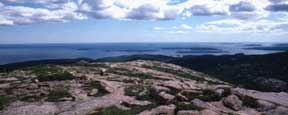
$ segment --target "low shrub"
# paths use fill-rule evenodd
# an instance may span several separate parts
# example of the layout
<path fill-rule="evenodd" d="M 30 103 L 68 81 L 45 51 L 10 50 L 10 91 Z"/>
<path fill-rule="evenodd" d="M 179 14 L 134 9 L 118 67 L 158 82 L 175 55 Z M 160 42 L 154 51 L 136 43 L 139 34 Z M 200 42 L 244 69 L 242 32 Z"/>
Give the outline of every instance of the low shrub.
<path fill-rule="evenodd" d="M 8 105 L 12 102 L 12 98 L 10 97 L 4 96 L 0 96 L 0 110 L 4 109 L 4 107 Z"/>
<path fill-rule="evenodd" d="M 61 101 L 60 99 L 64 98 L 65 97 L 70 98 L 74 98 L 72 100 L 76 99 L 66 90 L 53 90 L 55 91 L 51 91 L 48 95 L 46 101 L 54 102 Z"/>
<path fill-rule="evenodd" d="M 251 108 L 258 108 L 260 106 L 258 102 L 257 103 L 257 99 L 254 98 L 249 96 L 243 96 L 242 98 L 241 96 L 242 103 L 243 101 L 243 105 Z"/>
<path fill-rule="evenodd" d="M 67 72 L 62 72 L 64 73 L 56 73 L 52 74 L 48 75 L 50 74 L 43 75 L 39 75 L 37 78 L 40 82 L 45 81 L 62 81 L 67 80 L 71 80 L 75 77 L 73 75 Z"/>
<path fill-rule="evenodd" d="M 204 101 L 209 101 L 207 102 L 212 101 L 218 101 L 222 99 L 222 96 L 220 96 L 215 92 L 211 90 L 206 89 L 205 91 L 204 89 L 202 94 L 195 97 L 196 98 L 197 98 Z"/>
<path fill-rule="evenodd" d="M 102 86 L 100 81 L 95 81 L 91 82 L 88 86 L 89 91 L 90 90 L 94 88 L 99 90 L 98 91 L 96 95 L 94 96 L 102 96 L 108 94 L 106 93 L 110 93 L 105 89 L 106 88 Z"/>

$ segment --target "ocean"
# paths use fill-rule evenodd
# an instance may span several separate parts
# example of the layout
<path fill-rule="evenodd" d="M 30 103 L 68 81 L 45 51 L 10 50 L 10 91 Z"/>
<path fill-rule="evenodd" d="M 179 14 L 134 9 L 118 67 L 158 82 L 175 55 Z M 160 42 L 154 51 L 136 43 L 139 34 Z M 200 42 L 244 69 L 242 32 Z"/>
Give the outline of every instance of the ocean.
<path fill-rule="evenodd" d="M 288 44 L 270 43 L 96 43 L 86 44 L 81 44 L 4 44 L 0 45 L 0 64 L 5 64 L 17 62 L 29 61 L 33 60 L 56 59 L 65 59 L 86 58 L 90 58 L 95 59 L 99 58 L 116 56 L 129 55 L 142 54 L 165 55 L 170 56 L 179 57 L 187 55 L 212 55 L 235 54 L 239 53 L 250 54 L 266 54 L 275 52 L 286 51 L 288 48 Z"/>

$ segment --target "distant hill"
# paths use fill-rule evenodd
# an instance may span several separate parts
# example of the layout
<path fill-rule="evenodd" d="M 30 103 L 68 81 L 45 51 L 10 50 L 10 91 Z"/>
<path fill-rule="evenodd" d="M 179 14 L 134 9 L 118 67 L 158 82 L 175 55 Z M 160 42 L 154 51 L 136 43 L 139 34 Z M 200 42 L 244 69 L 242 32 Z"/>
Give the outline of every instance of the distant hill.
<path fill-rule="evenodd" d="M 179 65 L 209 74 L 210 75 L 231 83 L 242 85 L 243 87 L 260 90 L 265 91 L 288 91 L 287 81 L 288 83 L 288 52 L 284 52 L 282 53 L 278 53 L 263 55 L 244 55 L 240 54 L 236 55 L 211 56 L 186 56 L 182 58 L 176 58 L 168 63 Z"/>
<path fill-rule="evenodd" d="M 137 60 L 139 59 L 144 60 L 149 60 L 160 61 L 168 63 L 172 63 L 178 65 L 192 69 L 205 73 L 220 79 L 231 83 L 239 85 L 246 88 L 255 89 L 263 91 L 288 91 L 288 52 L 280 52 L 282 53 L 277 53 L 262 55 L 246 55 L 242 54 L 228 55 L 215 56 L 211 55 L 195 56 L 186 56 L 178 58 L 169 57 L 165 56 L 141 55 L 124 56 L 109 58 L 100 59 L 95 61 L 121 62 Z"/>
<path fill-rule="evenodd" d="M 211 55 L 195 56 L 173 57 L 158 55 L 138 55 L 124 56 L 104 58 L 98 59 L 96 60 L 84 58 L 74 59 L 50 60 L 34 61 L 10 64 L 0 66 L 0 71 L 9 71 L 15 69 L 22 68 L 26 66 L 46 64 L 68 64 L 75 63 L 80 61 L 95 62 L 124 62 L 136 60 L 144 60 L 161 61 L 167 63 L 171 63 L 199 71 L 228 82 L 247 88 L 259 90 L 264 91 L 288 91 L 288 52 L 283 52 L 281 53 L 277 53 L 262 55 L 243 55 L 245 54 L 227 55 L 215 56 Z"/>

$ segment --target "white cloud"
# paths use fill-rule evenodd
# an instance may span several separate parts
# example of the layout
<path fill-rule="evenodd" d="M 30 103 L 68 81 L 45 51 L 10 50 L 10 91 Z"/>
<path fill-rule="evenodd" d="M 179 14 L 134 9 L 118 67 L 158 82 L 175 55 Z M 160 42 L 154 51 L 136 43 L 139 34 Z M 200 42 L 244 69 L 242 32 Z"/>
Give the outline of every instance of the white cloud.
<path fill-rule="evenodd" d="M 165 30 L 165 28 L 159 27 L 155 27 L 152 29 L 158 31 Z"/>
<path fill-rule="evenodd" d="M 167 33 L 174 34 L 184 34 L 189 33 L 189 29 L 190 31 L 193 27 L 187 24 L 180 24 L 180 25 L 167 28 L 161 27 L 154 27 L 153 30 L 155 30 L 157 32 Z"/>
<path fill-rule="evenodd" d="M 288 22 L 275 21 L 267 20 L 250 21 L 236 20 L 219 20 L 217 21 L 209 22 L 205 24 L 200 25 L 196 27 L 197 31 L 202 32 L 207 32 L 234 33 L 246 32 L 251 33 L 261 33 L 265 32 L 265 33 L 269 32 L 274 33 L 287 33 L 285 32 L 288 28 Z"/>
<path fill-rule="evenodd" d="M 102 19 L 111 18 L 109 19 L 132 20 L 172 20 L 178 17 L 205 16 L 220 16 L 224 18 L 231 18 L 243 20 L 248 20 L 248 22 L 252 20 L 256 21 L 265 18 L 274 13 L 266 10 L 269 5 L 279 4 L 286 3 L 288 0 L 196 0 L 189 0 L 181 2 L 177 2 L 169 0 L 2 0 L 0 3 L 0 25 L 4 25 L 27 24 L 31 23 L 56 21 L 63 22 L 71 20 L 88 19 L 86 18 Z M 38 4 L 37 8 L 26 5 L 21 3 Z M 14 3 L 18 3 L 15 5 L 10 5 Z M 182 26 L 187 29 L 190 27 L 186 27 Z M 9 4 L 8 6 L 7 1 Z"/>
<path fill-rule="evenodd" d="M 182 24 L 179 26 L 181 29 L 185 29 L 188 30 L 193 28 L 189 25 L 185 24 Z"/>

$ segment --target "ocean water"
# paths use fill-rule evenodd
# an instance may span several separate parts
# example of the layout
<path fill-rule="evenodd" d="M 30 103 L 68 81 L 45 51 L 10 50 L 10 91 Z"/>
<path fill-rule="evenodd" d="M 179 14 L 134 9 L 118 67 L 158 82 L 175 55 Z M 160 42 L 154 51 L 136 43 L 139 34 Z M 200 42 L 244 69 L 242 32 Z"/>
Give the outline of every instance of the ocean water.
<path fill-rule="evenodd" d="M 90 58 L 94 59 L 106 57 L 128 55 L 141 54 L 145 54 L 164 55 L 177 57 L 187 55 L 213 55 L 234 54 L 238 53 L 251 54 L 265 54 L 282 51 L 288 49 L 287 44 L 263 43 L 94 43 L 92 44 L 24 44 L 20 45 L 10 44 L 0 45 L 0 64 L 4 64 L 18 62 L 28 61 L 32 60 L 55 59 L 65 59 L 86 58 Z"/>

